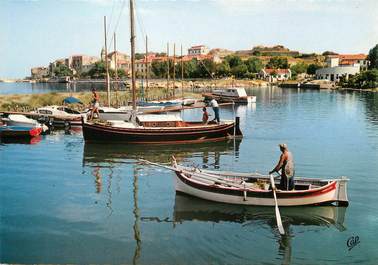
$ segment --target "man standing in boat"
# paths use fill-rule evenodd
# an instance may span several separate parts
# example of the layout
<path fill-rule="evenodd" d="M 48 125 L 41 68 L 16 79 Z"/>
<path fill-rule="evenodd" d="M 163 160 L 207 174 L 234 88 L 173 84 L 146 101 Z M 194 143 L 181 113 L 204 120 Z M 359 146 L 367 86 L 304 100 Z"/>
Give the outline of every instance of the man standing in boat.
<path fill-rule="evenodd" d="M 214 112 L 215 117 L 214 117 L 213 121 L 216 120 L 219 125 L 220 121 L 219 112 L 219 107 L 218 102 L 214 99 L 216 98 L 212 97 L 210 102 L 209 104 L 212 108 Z"/>
<path fill-rule="evenodd" d="M 286 144 L 279 144 L 280 151 L 282 152 L 278 163 L 273 170 L 268 173 L 271 174 L 275 172 L 279 173 L 281 169 L 280 189 L 285 190 L 292 190 L 294 187 L 294 175 L 295 173 L 293 157 Z"/>
<path fill-rule="evenodd" d="M 96 91 L 95 88 L 92 88 L 92 99 L 91 104 L 92 102 L 92 107 L 90 117 L 89 121 L 90 120 L 92 120 L 95 112 L 97 113 L 97 117 L 99 117 L 99 109 L 98 111 L 99 105 L 99 96 Z"/>

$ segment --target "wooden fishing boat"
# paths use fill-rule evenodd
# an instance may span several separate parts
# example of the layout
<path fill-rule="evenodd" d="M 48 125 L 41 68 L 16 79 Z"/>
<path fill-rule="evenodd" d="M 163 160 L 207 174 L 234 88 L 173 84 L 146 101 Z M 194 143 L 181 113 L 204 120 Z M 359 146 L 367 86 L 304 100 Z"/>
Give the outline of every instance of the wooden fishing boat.
<path fill-rule="evenodd" d="M 205 93 L 201 96 L 203 96 L 205 101 L 208 101 L 212 99 L 210 98 L 215 98 L 218 102 L 222 102 L 227 103 L 227 102 L 242 103 L 255 103 L 256 101 L 256 96 L 248 96 L 244 88 L 237 87 L 231 87 L 233 88 L 216 89 L 214 90 L 210 93 Z"/>
<path fill-rule="evenodd" d="M 239 173 L 216 171 L 203 170 L 183 166 L 173 163 L 171 169 L 175 171 L 176 175 L 176 191 L 182 192 L 193 196 L 212 201 L 234 204 L 268 206 L 275 206 L 275 200 L 273 196 L 273 192 L 270 188 L 270 177 L 255 173 Z M 329 180 L 306 178 L 295 178 L 295 189 L 291 191 L 280 190 L 276 190 L 277 201 L 279 206 L 327 205 L 332 204 L 339 206 L 348 206 L 347 189 L 348 178 L 342 177 L 338 179 L 327 179 Z"/>
<path fill-rule="evenodd" d="M 0 126 L 0 138 L 4 139 L 7 138 L 31 138 L 40 135 L 42 131 L 42 127 L 32 127 L 12 126 Z"/>
<path fill-rule="evenodd" d="M 186 122 L 176 115 L 138 115 L 133 121 L 127 122 L 108 122 L 104 123 L 94 122 L 82 122 L 83 134 L 85 142 L 121 142 L 139 144 L 151 143 L 152 144 L 162 144 L 167 143 L 172 144 L 195 143 L 221 141 L 242 136 L 239 126 L 239 118 L 237 117 L 235 121 L 223 121 L 219 124 L 215 123 L 204 124 L 201 122 Z"/>

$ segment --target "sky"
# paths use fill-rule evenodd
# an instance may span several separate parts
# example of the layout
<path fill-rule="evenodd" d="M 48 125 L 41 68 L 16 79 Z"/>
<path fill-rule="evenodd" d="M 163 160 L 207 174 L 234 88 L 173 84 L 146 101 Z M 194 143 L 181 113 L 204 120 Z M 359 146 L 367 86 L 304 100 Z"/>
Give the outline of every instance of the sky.
<path fill-rule="evenodd" d="M 284 45 L 290 49 L 308 53 L 315 52 L 319 53 L 329 50 L 341 53 L 366 53 L 378 43 L 378 0 L 136 0 L 136 21 L 137 51 L 144 52 L 145 35 L 148 35 L 149 50 L 161 52 L 166 50 L 167 42 L 171 44 L 171 53 L 175 42 L 178 55 L 182 43 L 185 55 L 189 46 L 203 44 L 211 48 L 223 48 L 231 50 L 245 50 L 257 45 Z M 79 54 L 99 56 L 104 43 L 103 17 L 107 16 L 109 52 L 113 50 L 112 32 L 117 33 L 117 50 L 128 53 L 130 49 L 129 10 L 128 0 L 0 0 L 0 78 L 21 78 L 30 75 L 30 67 L 45 66 L 57 59 Z"/>

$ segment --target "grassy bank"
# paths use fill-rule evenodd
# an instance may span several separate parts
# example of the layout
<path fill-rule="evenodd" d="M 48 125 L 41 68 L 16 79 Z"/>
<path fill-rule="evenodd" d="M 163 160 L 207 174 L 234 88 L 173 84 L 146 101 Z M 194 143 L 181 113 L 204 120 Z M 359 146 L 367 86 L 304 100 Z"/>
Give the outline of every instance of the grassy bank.
<path fill-rule="evenodd" d="M 82 105 L 74 104 L 73 107 L 77 109 L 82 109 L 89 107 L 92 97 L 92 92 L 63 93 L 51 92 L 53 93 L 35 94 L 24 94 L 2 95 L 0 98 L 0 111 L 21 111 L 25 112 L 33 110 L 39 107 L 51 105 L 62 105 L 64 98 L 71 96 L 78 98 L 81 102 L 85 103 Z M 127 105 L 132 100 L 131 92 L 122 91 L 111 93 L 111 105 L 114 106 Z M 166 99 L 166 89 L 153 89 L 148 95 L 149 100 Z M 100 99 L 100 104 L 104 106 L 107 102 L 107 96 L 106 92 L 98 92 Z M 200 93 L 185 91 L 184 94 L 185 97 L 194 97 L 198 98 L 202 96 Z M 177 92 L 180 97 L 182 92 Z M 140 95 L 137 95 L 138 99 L 141 99 Z"/>
<path fill-rule="evenodd" d="M 2 95 L 0 98 L 0 111 L 30 111 L 42 106 L 53 105 L 61 105 L 64 98 L 71 96 L 76 97 L 81 100 L 84 104 L 83 106 L 75 106 L 75 108 L 85 108 L 89 106 L 91 101 L 92 96 L 91 92 L 60 92 L 50 92 L 52 93 L 36 94 L 22 94 Z M 262 86 L 266 86 L 266 82 L 259 80 L 241 80 L 224 79 L 220 80 L 198 80 L 194 82 L 184 81 L 184 97 L 190 97 L 201 98 L 201 93 L 215 87 L 231 87 L 232 85 L 241 87 Z M 168 98 L 181 97 L 181 82 L 177 81 L 176 83 L 175 96 L 171 87 L 169 93 L 167 93 L 166 85 L 166 81 L 162 80 L 151 80 L 150 84 L 151 88 L 144 95 L 149 101 L 154 100 L 159 100 Z M 131 91 L 112 91 L 111 96 L 111 106 L 127 105 L 132 100 Z M 100 100 L 100 104 L 103 105 L 107 104 L 107 96 L 106 92 L 99 92 Z M 141 90 L 137 88 L 137 96 L 138 100 L 141 100 L 143 96 Z"/>

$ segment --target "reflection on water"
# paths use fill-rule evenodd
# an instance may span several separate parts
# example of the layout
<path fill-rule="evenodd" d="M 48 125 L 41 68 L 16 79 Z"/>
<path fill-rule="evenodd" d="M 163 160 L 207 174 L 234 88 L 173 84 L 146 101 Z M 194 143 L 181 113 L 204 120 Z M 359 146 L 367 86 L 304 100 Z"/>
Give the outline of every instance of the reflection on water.
<path fill-rule="evenodd" d="M 344 226 L 344 220 L 346 209 L 345 207 L 322 206 L 318 207 L 281 207 L 280 210 L 284 229 L 286 234 L 282 237 L 277 229 L 275 213 L 272 207 L 243 206 L 218 203 L 200 199 L 180 193 L 176 193 L 173 214 L 173 221 L 176 225 L 194 221 L 219 223 L 222 222 L 231 222 L 240 223 L 244 227 L 252 225 L 255 226 L 261 226 L 268 225 L 277 242 L 278 250 L 278 255 L 282 257 L 282 264 L 291 264 L 292 249 L 291 242 L 295 237 L 291 229 L 293 226 L 308 227 L 312 230 L 314 226 L 320 229 L 327 229 L 331 226 L 335 227 L 337 230 L 342 231 L 347 230 Z M 143 219 L 148 221 L 153 219 Z"/>
<path fill-rule="evenodd" d="M 141 250 L 142 241 L 141 236 L 139 221 L 140 217 L 140 213 L 138 205 L 138 170 L 134 165 L 133 172 L 133 189 L 134 207 L 133 211 L 134 217 L 134 226 L 133 224 L 134 237 L 136 244 L 135 250 L 133 258 L 133 264 L 137 264 L 137 262 L 140 256 Z"/>
<path fill-rule="evenodd" d="M 172 154 L 179 161 L 192 157 L 201 157 L 204 166 L 210 166 L 215 168 L 219 167 L 221 156 L 231 155 L 237 158 L 239 155 L 239 150 L 242 139 L 237 140 L 233 140 L 220 142 L 190 145 L 155 145 L 151 146 L 137 145 L 104 144 L 88 143 L 84 143 L 83 161 L 83 165 L 104 164 L 102 166 L 111 167 L 118 163 L 132 163 L 136 159 L 144 159 L 156 162 L 167 163 L 171 161 Z M 214 162 L 209 164 L 209 160 L 214 160 Z"/>
<path fill-rule="evenodd" d="M 0 145 L 1 143 L 6 144 L 37 144 L 42 140 L 42 136 L 40 135 L 30 138 L 0 138 Z"/>

